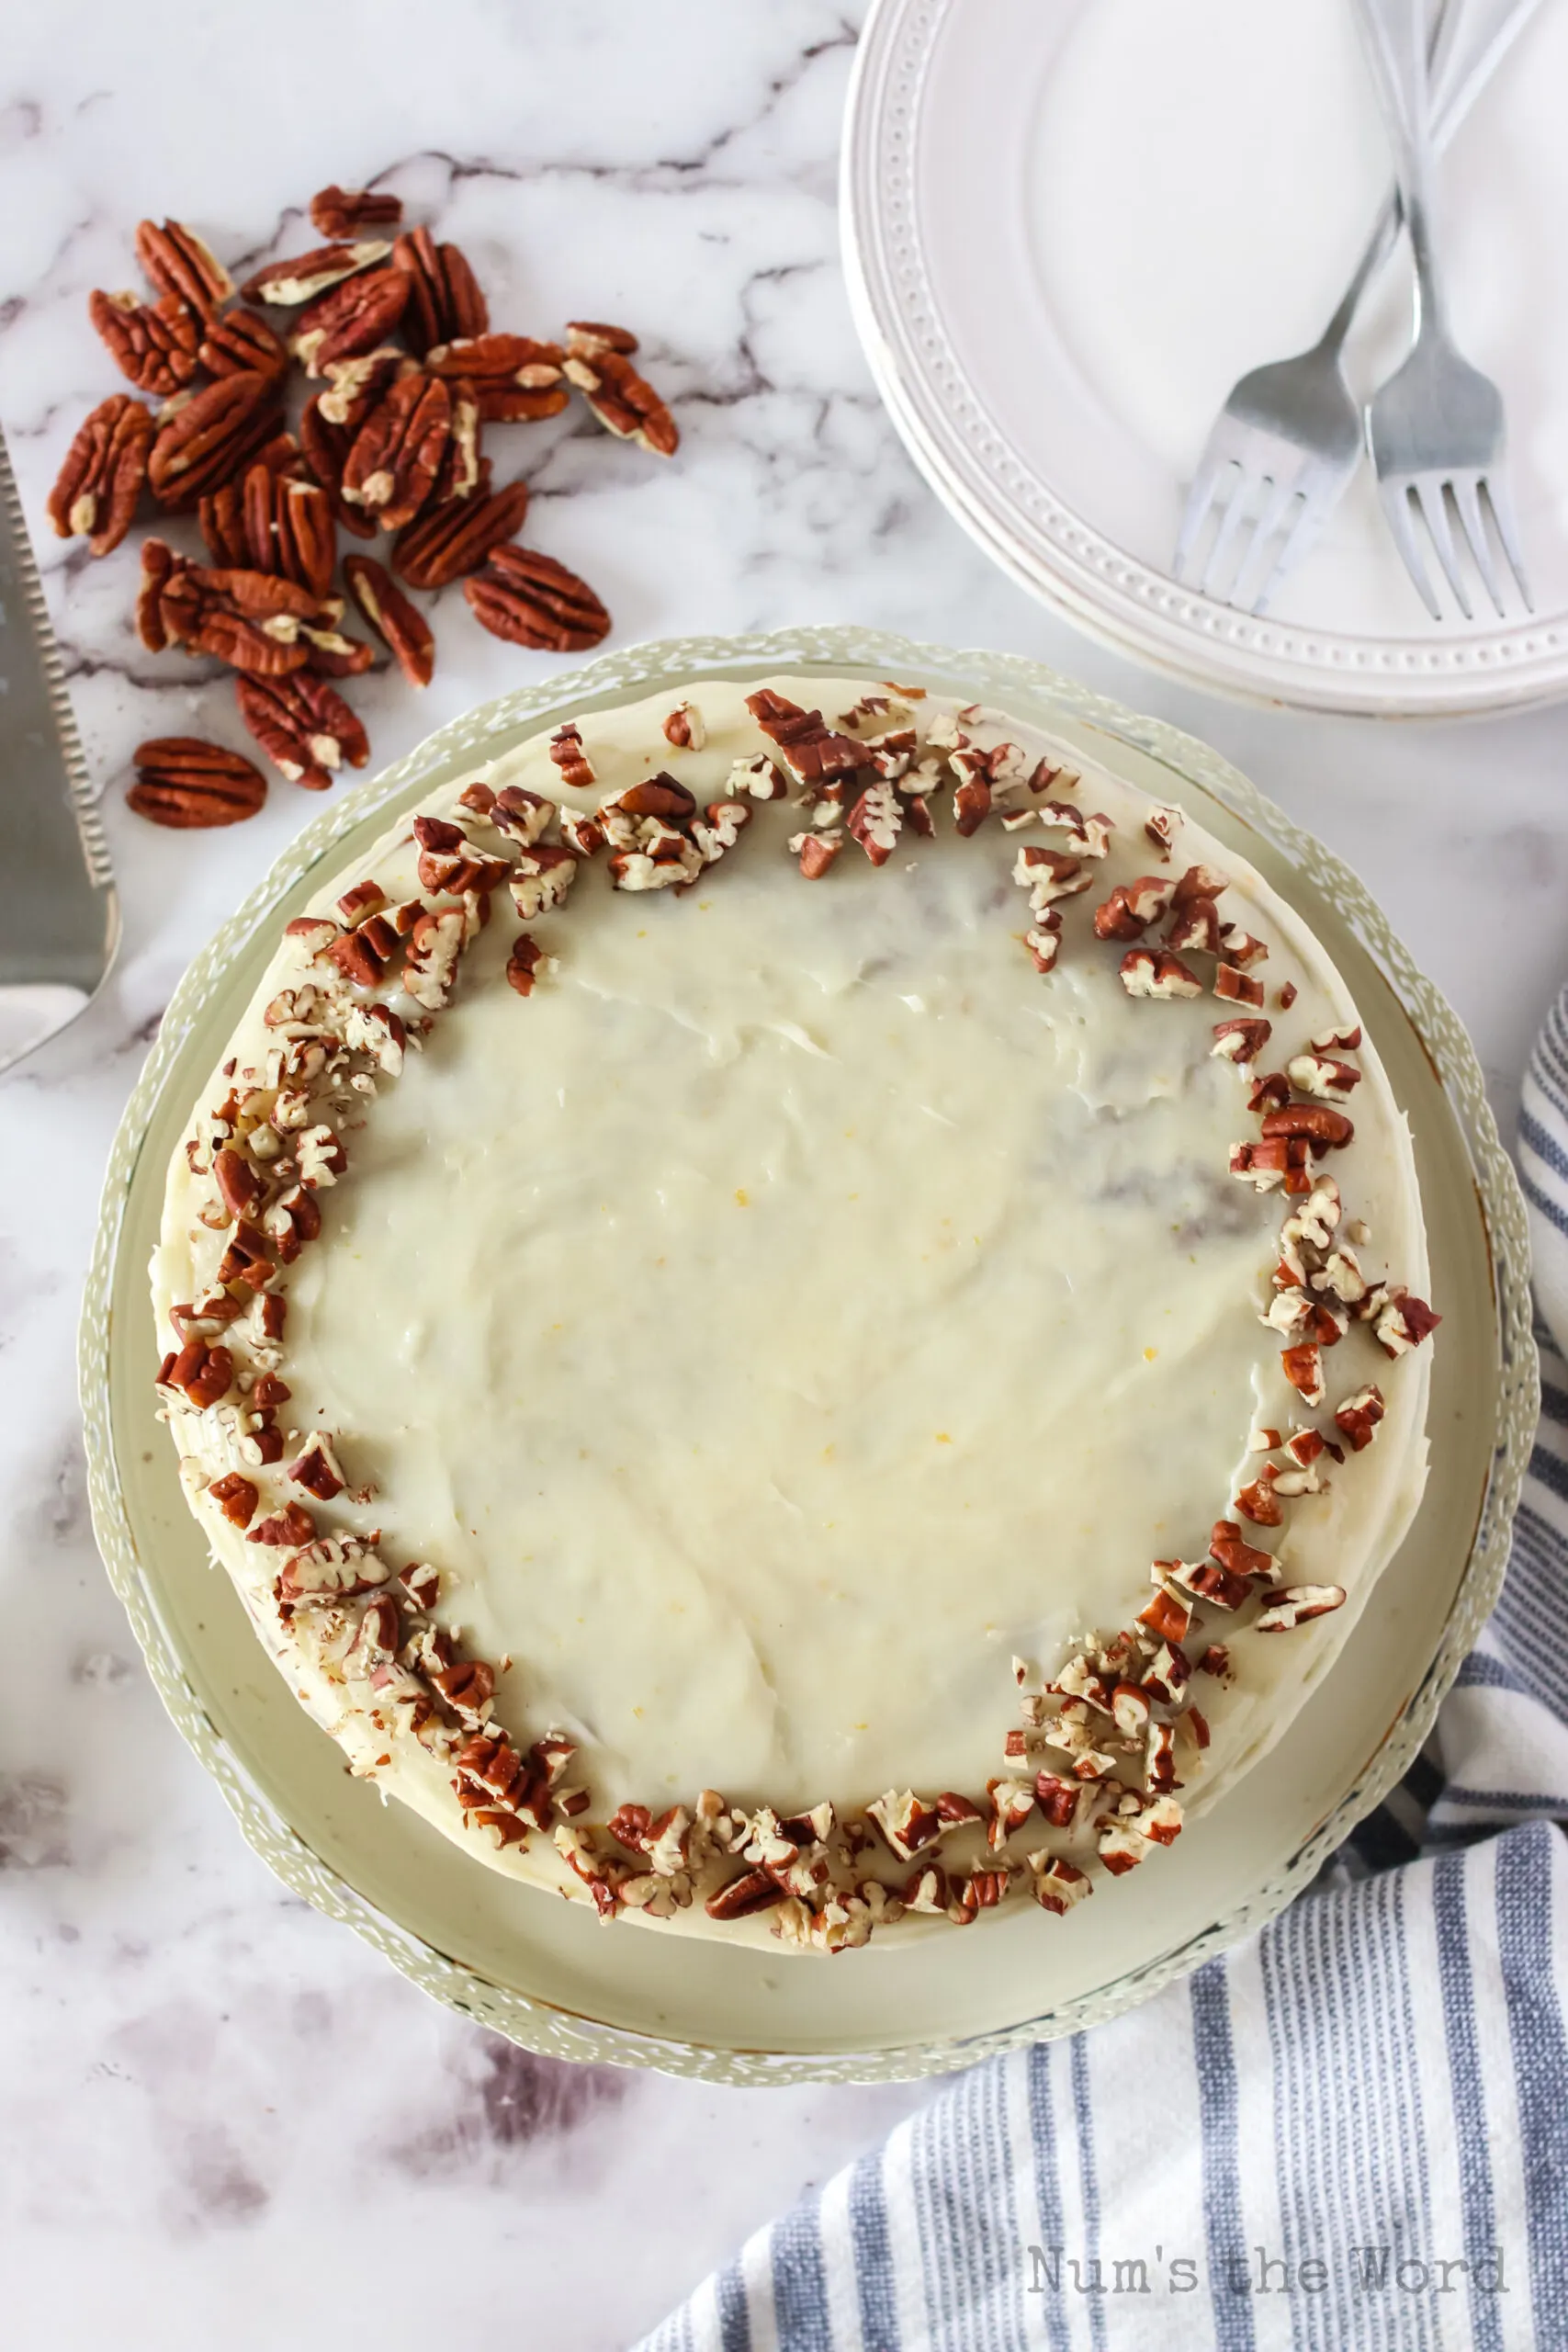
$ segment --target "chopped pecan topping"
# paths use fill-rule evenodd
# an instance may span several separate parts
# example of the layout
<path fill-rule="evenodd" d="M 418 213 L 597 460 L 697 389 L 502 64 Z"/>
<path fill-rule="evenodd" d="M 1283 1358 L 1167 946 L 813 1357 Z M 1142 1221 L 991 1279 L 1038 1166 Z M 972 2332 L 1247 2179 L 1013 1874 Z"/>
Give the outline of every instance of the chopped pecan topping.
<path fill-rule="evenodd" d="M 517 993 L 525 997 L 532 994 L 539 972 L 551 967 L 554 959 L 546 955 L 527 933 L 524 932 L 518 934 L 513 944 L 505 968 L 505 977 L 508 983 Z"/>
<path fill-rule="evenodd" d="M 868 747 L 829 727 L 818 710 L 807 711 L 768 688 L 747 696 L 747 707 L 765 736 L 778 746 L 791 770 L 804 785 L 820 786 L 848 776 L 869 763 Z"/>
<path fill-rule="evenodd" d="M 1253 1630 L 1261 1633 L 1295 1629 L 1298 1625 L 1337 1610 L 1348 1597 L 1344 1589 L 1337 1585 L 1305 1585 L 1283 1589 L 1254 1622 Z"/>
<path fill-rule="evenodd" d="M 1325 1386 L 1321 1351 L 1316 1344 L 1307 1343 L 1288 1348 L 1281 1351 L 1280 1363 L 1286 1378 L 1309 1406 L 1314 1407 L 1323 1401 Z"/>
<path fill-rule="evenodd" d="M 550 740 L 549 756 L 560 771 L 563 784 L 574 789 L 588 789 L 596 781 L 594 770 L 583 749 L 581 729 L 570 722 L 558 729 Z"/>
<path fill-rule="evenodd" d="M 236 1472 L 231 1472 L 211 1482 L 207 1490 L 209 1498 L 220 1507 L 224 1518 L 231 1524 L 242 1529 L 248 1527 L 254 1514 L 259 1499 L 259 1491 L 255 1485 Z"/>
<path fill-rule="evenodd" d="M 290 1500 L 280 1512 L 263 1521 L 250 1531 L 246 1541 L 272 1548 L 299 1551 L 314 1544 L 317 1532 L 316 1522 L 309 1510 Z"/>
<path fill-rule="evenodd" d="M 1391 1358 L 1397 1358 L 1419 1345 L 1435 1329 L 1441 1319 L 1427 1304 L 1402 1287 L 1379 1286 L 1361 1306 L 1360 1315 L 1372 1323 L 1374 1338 Z"/>
<path fill-rule="evenodd" d="M 288 1465 L 287 1474 L 290 1479 L 321 1501 L 329 1501 L 344 1489 L 345 1482 L 333 1446 L 325 1432 L 313 1431 L 302 1453 Z"/>
<path fill-rule="evenodd" d="M 134 248 L 145 276 L 159 291 L 175 296 L 202 315 L 211 312 L 233 291 L 231 277 L 202 241 L 180 222 L 169 219 L 160 225 L 144 219 L 137 227 Z"/>
<path fill-rule="evenodd" d="M 797 856 L 801 873 L 807 879 L 819 878 L 827 873 L 843 848 L 844 835 L 841 831 L 830 830 L 826 831 L 801 832 L 790 837 L 787 845 L 791 854 Z"/>
<path fill-rule="evenodd" d="M 1140 947 L 1131 949 L 1122 960 L 1119 973 L 1129 996 L 1168 1001 L 1195 997 L 1201 993 L 1201 982 L 1179 958 L 1167 952 Z"/>
<path fill-rule="evenodd" d="M 1047 910 L 1023 936 L 1023 944 L 1036 968 L 1043 975 L 1048 974 L 1055 967 L 1060 947 L 1061 915 L 1055 909 Z"/>
<path fill-rule="evenodd" d="M 137 777 L 127 794 L 128 806 L 157 824 L 172 828 L 204 828 L 239 822 L 257 812 L 267 794 L 265 778 L 251 762 L 227 749 L 191 738 L 152 739 L 139 746 L 133 755 Z"/>
<path fill-rule="evenodd" d="M 912 1792 L 890 1790 L 865 1808 L 869 1817 L 874 1821 L 895 1856 L 907 1861 L 942 1834 L 942 1817 L 937 1805 L 916 1796 Z M 978 1818 L 977 1808 L 970 1808 L 971 1816 Z"/>
<path fill-rule="evenodd" d="M 1161 853 L 1163 859 L 1169 860 L 1177 831 L 1182 821 L 1182 811 L 1174 806 L 1161 805 L 1154 808 L 1145 822 L 1145 834 Z"/>
<path fill-rule="evenodd" d="M 767 1871 L 759 1867 L 734 1880 L 709 1897 L 705 1906 L 709 1917 L 720 1923 L 751 1916 L 770 1908 L 784 1899 L 785 1889 Z"/>
<path fill-rule="evenodd" d="M 345 557 L 343 566 L 344 583 L 363 616 L 392 653 L 406 682 L 420 689 L 429 684 L 434 668 L 434 639 L 427 622 L 380 563 L 361 554 Z"/>
<path fill-rule="evenodd" d="M 1282 1072 L 1266 1073 L 1256 1081 L 1248 1097 L 1247 1109 L 1259 1114 L 1286 1106 L 1291 1098 L 1291 1083 Z"/>
<path fill-rule="evenodd" d="M 705 729 L 700 711 L 693 705 L 682 701 L 668 713 L 662 723 L 662 730 L 667 741 L 674 747 L 700 751 L 705 742 Z"/>
<path fill-rule="evenodd" d="M 1311 1044 L 1315 1052 L 1330 1055 L 1358 1050 L 1362 1043 L 1362 1031 L 1358 1023 L 1347 1023 L 1328 1027 L 1312 1037 Z"/>
<path fill-rule="evenodd" d="M 1348 1095 L 1360 1080 L 1362 1073 L 1356 1066 L 1337 1059 L 1314 1054 L 1293 1057 L 1288 1064 L 1288 1072 L 1292 1084 L 1299 1092 L 1327 1100 L 1339 1100 Z"/>
<path fill-rule="evenodd" d="M 1242 1003 L 1260 1009 L 1265 1001 L 1265 992 L 1262 983 L 1232 964 L 1222 962 L 1216 970 L 1213 987 L 1214 995 L 1223 1001 Z"/>
<path fill-rule="evenodd" d="M 155 428 L 150 411 L 128 394 L 115 394 L 96 407 L 76 433 L 48 502 L 47 513 L 58 537 L 87 536 L 92 555 L 107 555 L 123 540 L 133 518 L 146 478 Z"/>
<path fill-rule="evenodd" d="M 1162 1585 L 1156 1590 L 1153 1598 L 1138 1614 L 1138 1623 L 1147 1627 L 1167 1644 L 1179 1644 L 1186 1639 L 1190 1627 L 1192 1611 Z"/>
<path fill-rule="evenodd" d="M 491 495 L 430 507 L 400 532 L 392 555 L 393 568 L 412 587 L 434 591 L 480 569 L 491 552 L 521 530 L 528 510 L 527 484 L 519 481 Z"/>
<path fill-rule="evenodd" d="M 491 812 L 492 823 L 511 838 L 527 845 L 540 840 L 557 815 L 556 804 L 548 798 L 519 786 L 507 786 L 494 797 Z"/>
<path fill-rule="evenodd" d="M 314 227 L 323 236 L 334 241 L 358 236 L 365 231 L 394 226 L 401 220 L 401 200 L 390 193 L 344 189 L 333 184 L 319 191 L 310 200 L 309 216 Z"/>
<path fill-rule="evenodd" d="M 1238 1019 L 1214 1024 L 1213 1034 L 1214 1040 L 1212 1055 L 1248 1066 L 1258 1059 L 1272 1035 L 1271 1025 L 1267 1020 Z"/>
<path fill-rule="evenodd" d="M 897 791 L 891 784 L 879 781 L 866 786 L 849 814 L 847 828 L 850 837 L 858 842 L 874 866 L 883 866 L 895 850 L 902 826 L 902 815 Z"/>
<path fill-rule="evenodd" d="M 1026 1858 L 1034 1900 L 1046 1911 L 1061 1917 L 1093 1892 L 1092 1883 L 1085 1872 L 1060 1857 L 1044 1852 Z"/>
<path fill-rule="evenodd" d="M 1176 885 L 1162 877 L 1142 876 L 1129 884 L 1117 886 L 1106 900 L 1094 910 L 1095 935 L 1103 940 L 1134 940 L 1169 910 Z"/>
<path fill-rule="evenodd" d="M 1235 1521 L 1223 1520 L 1216 1522 L 1212 1532 L 1209 1548 L 1210 1556 L 1232 1577 L 1240 1578 L 1261 1577 L 1272 1580 L 1276 1572 L 1274 1557 L 1268 1550 L 1247 1544 Z"/>
<path fill-rule="evenodd" d="M 1293 1103 L 1266 1114 L 1261 1125 L 1264 1140 L 1300 1138 L 1325 1148 L 1340 1148 L 1350 1144 L 1354 1135 L 1353 1124 L 1345 1114 L 1325 1104 Z"/>
<path fill-rule="evenodd" d="M 580 861 L 566 845 L 539 842 L 520 852 L 508 886 L 519 915 L 526 923 L 562 903 L 575 879 Z M 636 887 L 622 881 L 621 887 Z"/>
<path fill-rule="evenodd" d="M 1080 893 L 1091 887 L 1093 876 L 1077 856 L 1036 846 L 1021 847 L 1011 870 L 1015 884 L 1029 890 L 1031 910 L 1039 917 L 1056 900 Z"/>
<path fill-rule="evenodd" d="M 773 761 L 763 754 L 746 759 L 738 759 L 732 763 L 727 788 L 731 796 L 744 794 L 761 801 L 776 800 L 786 796 L 788 786 L 784 777 Z"/>
<path fill-rule="evenodd" d="M 111 294 L 96 289 L 89 297 L 89 315 L 95 328 L 122 372 L 136 388 L 163 396 L 172 394 L 192 380 L 197 371 L 201 322 L 180 297 L 168 293 L 152 305 L 142 304 L 131 291 Z"/>
<path fill-rule="evenodd" d="M 1336 1409 L 1335 1421 L 1354 1452 L 1359 1452 L 1371 1444 L 1386 1408 L 1381 1391 L 1374 1384 L 1369 1384 L 1344 1400 Z"/>
<path fill-rule="evenodd" d="M 1266 1526 L 1278 1526 L 1283 1524 L 1283 1513 L 1274 1493 L 1279 1473 L 1267 1464 L 1258 1481 L 1243 1487 L 1236 1496 L 1235 1508 L 1252 1523 Z"/>
<path fill-rule="evenodd" d="M 493 548 L 481 571 L 464 582 L 464 594 L 479 620 L 491 633 L 504 639 L 557 651 L 581 650 L 600 641 L 612 627 L 609 614 L 588 585 L 550 557 L 510 545 Z"/>

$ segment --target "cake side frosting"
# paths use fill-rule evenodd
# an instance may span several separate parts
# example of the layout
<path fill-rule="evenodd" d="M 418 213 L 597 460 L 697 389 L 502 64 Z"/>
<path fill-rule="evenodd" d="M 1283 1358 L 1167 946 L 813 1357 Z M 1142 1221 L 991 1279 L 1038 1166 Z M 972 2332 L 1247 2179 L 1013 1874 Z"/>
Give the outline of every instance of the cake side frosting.
<path fill-rule="evenodd" d="M 284 1381 L 276 1406 L 164 1384 L 189 1495 L 274 1657 L 355 1764 L 496 1865 L 626 1915 L 830 1948 L 919 1903 L 962 1917 L 1016 1890 L 1063 1907 L 1218 1795 L 1269 1745 L 1341 1645 L 1415 1509 L 1423 1476 L 1427 1361 L 1377 1277 L 1425 1290 L 1424 1242 L 1409 1141 L 1371 1043 L 1358 1038 L 1355 1007 L 1312 933 L 1248 866 L 1131 785 L 1017 721 L 867 683 L 778 680 L 761 728 L 741 687 L 716 682 L 581 721 L 578 743 L 537 740 L 422 804 L 463 846 L 422 848 L 403 822 L 317 896 L 333 928 L 286 941 L 204 1103 L 248 1098 L 176 1158 L 153 1285 L 162 1334 L 227 1351 L 239 1378 Z M 239 1227 L 287 1218 L 297 1193 L 307 1231 L 238 1321 L 168 1315 L 213 1302 Z M 592 811 L 660 774 L 695 797 L 694 812 L 611 813 L 595 857 Z M 360 956 L 338 910 L 388 924 L 367 882 L 422 928 Z M 299 1084 L 278 1125 L 267 1084 L 321 1046 L 331 1115 Z M 304 986 L 323 999 L 280 1021 L 279 998 Z M 570 813 L 530 844 L 536 800 Z"/>

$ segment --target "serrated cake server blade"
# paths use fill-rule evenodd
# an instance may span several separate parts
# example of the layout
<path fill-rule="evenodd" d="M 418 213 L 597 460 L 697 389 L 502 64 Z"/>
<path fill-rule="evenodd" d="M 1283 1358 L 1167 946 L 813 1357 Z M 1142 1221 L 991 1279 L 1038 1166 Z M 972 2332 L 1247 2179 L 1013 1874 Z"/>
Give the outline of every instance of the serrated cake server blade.
<path fill-rule="evenodd" d="M 12 1067 L 85 1008 L 107 975 L 119 938 L 119 913 L 108 855 L 7 453 L 0 436 L 0 1072 Z"/>

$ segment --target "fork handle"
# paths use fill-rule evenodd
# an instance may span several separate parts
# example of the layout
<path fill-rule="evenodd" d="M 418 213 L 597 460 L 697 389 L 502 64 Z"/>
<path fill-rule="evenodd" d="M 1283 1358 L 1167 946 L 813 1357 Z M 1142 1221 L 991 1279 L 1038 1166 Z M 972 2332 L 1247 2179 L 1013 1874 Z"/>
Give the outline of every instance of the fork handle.
<path fill-rule="evenodd" d="M 1357 17 L 1390 140 L 1402 209 L 1410 237 L 1419 294 L 1421 320 L 1440 323 L 1447 314 L 1433 254 L 1430 205 L 1433 159 L 1432 117 L 1425 0 L 1356 0 Z"/>
<path fill-rule="evenodd" d="M 1484 87 L 1504 55 L 1540 0 L 1445 0 L 1429 54 L 1432 145 L 1441 154 Z M 1325 350 L 1337 353 L 1347 338 L 1363 294 L 1393 249 L 1404 217 L 1397 189 L 1391 191 L 1340 302 L 1321 341 Z"/>

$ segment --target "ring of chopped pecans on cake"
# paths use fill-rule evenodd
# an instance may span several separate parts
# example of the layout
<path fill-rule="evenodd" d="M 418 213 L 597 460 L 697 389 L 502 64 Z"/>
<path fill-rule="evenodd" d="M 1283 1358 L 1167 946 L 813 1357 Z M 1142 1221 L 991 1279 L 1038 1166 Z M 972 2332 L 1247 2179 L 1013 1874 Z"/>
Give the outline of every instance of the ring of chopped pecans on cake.
<path fill-rule="evenodd" d="M 1043 976 L 1059 962 L 1066 902 L 1091 892 L 1115 828 L 1069 797 L 1080 780 L 998 740 L 976 707 L 919 721 L 923 689 L 889 683 L 832 723 L 763 686 L 749 696 L 759 748 L 732 763 L 725 794 L 705 804 L 660 771 L 582 809 L 518 786 L 467 786 L 457 818 L 414 817 L 419 896 L 393 904 L 372 878 L 285 929 L 286 979 L 265 1009 L 265 1060 L 222 1071 L 227 1089 L 186 1147 L 202 1219 L 226 1240 L 209 1293 L 172 1309 L 175 1341 L 156 1374 L 164 1411 L 211 1506 L 265 1555 L 276 1631 L 304 1646 L 377 1737 L 372 1774 L 411 1738 L 441 1762 L 465 1830 L 512 1849 L 543 1838 L 602 1917 L 665 1920 L 698 1903 L 718 1925 L 761 1917 L 787 1946 L 837 1952 L 909 1913 L 963 1924 L 1021 1894 L 1059 1915 L 1179 1835 L 1182 1789 L 1211 1741 L 1201 1693 L 1231 1679 L 1236 1642 L 1293 1630 L 1343 1605 L 1343 1588 L 1288 1582 L 1281 1555 L 1260 1539 L 1325 1484 L 1324 1468 L 1371 1445 L 1386 1408 L 1375 1382 L 1334 1383 L 1333 1349 L 1359 1322 L 1392 1363 L 1421 1344 L 1439 1320 L 1423 1300 L 1361 1264 L 1370 1238 L 1319 1161 L 1350 1146 L 1359 1028 L 1323 1031 L 1259 1076 L 1274 1035 L 1259 969 L 1269 948 L 1224 917 L 1225 874 L 1176 860 L 1182 812 L 1156 808 L 1144 828 L 1160 870 L 1112 887 L 1078 925 L 1086 956 L 1108 947 L 1130 995 L 1156 1001 L 1213 993 L 1211 1056 L 1233 1063 L 1258 1132 L 1232 1148 L 1230 1173 L 1283 1204 L 1268 1325 L 1304 1418 L 1250 1433 L 1255 1466 L 1195 1558 L 1155 1561 L 1149 1599 L 1130 1624 L 1091 1639 L 1047 1675 L 1015 1658 L 1017 1712 L 983 1792 L 889 1790 L 864 1809 L 735 1807 L 711 1789 L 659 1810 L 631 1802 L 597 1819 L 592 1789 L 570 1778 L 575 1745 L 554 1729 L 519 1748 L 494 1716 L 498 1669 L 434 1622 L 446 1578 L 437 1563 L 391 1566 L 368 1537 L 333 1527 L 335 1498 L 366 1502 L 333 1432 L 287 1430 L 286 1341 L 291 1268 L 321 1233 L 349 1162 L 344 1134 L 432 1032 L 502 889 L 520 918 L 504 976 L 523 998 L 547 981 L 558 960 L 527 926 L 565 908 L 581 866 L 602 856 L 616 891 L 688 890 L 737 849 L 758 803 L 792 797 L 804 822 L 788 842 L 805 877 L 822 878 L 851 842 L 880 867 L 903 832 L 933 834 L 942 794 L 959 838 L 990 826 L 1022 836 L 1012 872 L 1030 899 L 1022 946 Z M 594 790 L 591 720 L 559 727 L 547 747 L 566 790 Z M 701 710 L 679 701 L 662 725 L 676 750 L 705 744 Z"/>

